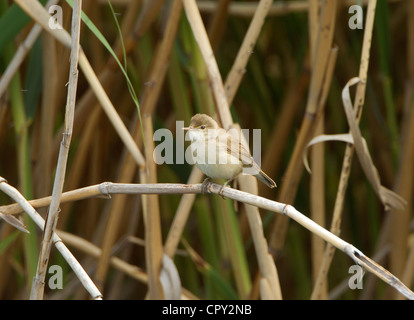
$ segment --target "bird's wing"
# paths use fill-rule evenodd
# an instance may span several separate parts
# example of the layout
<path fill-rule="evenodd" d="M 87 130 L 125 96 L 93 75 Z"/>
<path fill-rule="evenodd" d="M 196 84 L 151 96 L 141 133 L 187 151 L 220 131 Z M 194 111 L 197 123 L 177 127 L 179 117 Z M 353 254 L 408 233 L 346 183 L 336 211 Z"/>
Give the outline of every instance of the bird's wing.
<path fill-rule="evenodd" d="M 249 151 L 240 141 L 240 140 L 233 136 L 229 134 L 227 134 L 227 152 L 241 161 L 243 165 L 243 167 L 251 167 L 255 164 L 254 160 Z"/>

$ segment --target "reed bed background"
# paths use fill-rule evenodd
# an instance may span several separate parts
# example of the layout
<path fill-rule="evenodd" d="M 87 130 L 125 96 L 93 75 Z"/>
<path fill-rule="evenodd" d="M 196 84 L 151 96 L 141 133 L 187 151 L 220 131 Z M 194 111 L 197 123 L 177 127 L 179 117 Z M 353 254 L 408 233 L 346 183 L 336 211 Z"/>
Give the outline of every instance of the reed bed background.
<path fill-rule="evenodd" d="M 175 121 L 183 121 L 186 126 L 195 112 L 215 115 L 224 128 L 261 129 L 262 169 L 278 183 L 278 189 L 270 190 L 250 177 L 237 179 L 240 190 L 291 205 L 317 223 L 362 251 L 395 275 L 409 288 L 413 289 L 414 253 L 412 209 L 414 148 L 414 2 L 409 0 L 369 1 L 332 0 L 262 1 L 123 0 L 49 1 L 62 7 L 63 30 L 50 32 L 47 11 L 39 7 L 47 2 L 0 0 L 0 175 L 28 200 L 53 196 L 31 204 L 46 219 L 49 203 L 51 208 L 46 221 L 63 242 L 50 234 L 46 240 L 57 243 L 42 264 L 38 256 L 45 243 L 45 233 L 4 193 L 0 194 L 0 299 L 87 299 L 91 298 L 118 299 L 170 298 L 211 299 L 402 299 L 402 295 L 368 272 L 363 279 L 363 289 L 349 289 L 351 259 L 313 233 L 285 216 L 213 194 L 200 194 L 200 188 L 186 194 L 132 194 L 123 190 L 110 196 L 106 192 L 89 193 L 88 187 L 107 181 L 119 183 L 178 183 L 199 184 L 204 180 L 202 174 L 188 164 L 155 164 L 152 157 L 154 148 L 160 141 L 153 141 L 153 131 L 168 128 L 179 138 Z M 349 133 L 350 128 L 343 104 L 342 90 L 353 77 L 361 79 L 351 91 L 354 102 L 356 121 L 366 142 L 378 174 L 377 185 L 368 178 L 357 145 L 336 141 L 317 144 L 309 148 L 310 175 L 305 169 L 303 155 L 310 140 L 317 135 Z M 53 265 L 62 266 L 64 288 L 52 290 L 47 284 L 53 273 L 43 271 L 46 283 L 38 295 L 33 295 L 32 282 L 41 269 Z M 62 242 L 74 255 L 91 279 L 80 282 L 62 256 Z M 95 26 L 85 20 L 80 25 L 80 52 L 76 59 L 76 42 L 70 36 L 80 18 L 68 3 L 82 10 Z M 363 29 L 351 29 L 348 22 L 356 13 L 347 11 L 355 3 L 363 8 Z M 382 185 L 406 200 L 388 203 Z M 18 230 L 6 221 L 23 228 L 21 221 L 30 233 Z M 87 291 L 81 284 L 90 281 L 93 287 Z M 107 48 L 99 32 L 109 41 Z"/>

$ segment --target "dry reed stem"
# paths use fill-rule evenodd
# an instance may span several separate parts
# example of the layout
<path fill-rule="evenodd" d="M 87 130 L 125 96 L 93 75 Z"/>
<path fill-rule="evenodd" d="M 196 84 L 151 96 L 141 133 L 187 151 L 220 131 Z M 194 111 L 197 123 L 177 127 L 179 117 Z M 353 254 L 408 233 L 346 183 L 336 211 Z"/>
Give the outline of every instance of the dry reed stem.
<path fill-rule="evenodd" d="M 219 0 L 216 9 L 212 18 L 210 19 L 208 29 L 208 33 L 211 45 L 214 51 L 221 39 L 224 31 L 227 20 L 228 14 L 228 10 L 231 0 Z"/>
<path fill-rule="evenodd" d="M 320 11 L 319 0 L 311 0 L 307 2 L 309 2 L 308 15 L 309 36 L 310 54 L 310 59 L 312 62 L 316 54 L 317 37 L 318 37 L 319 16 Z"/>
<path fill-rule="evenodd" d="M 100 190 L 95 186 L 89 186 L 87 187 L 81 188 L 66 192 L 62 192 L 61 203 L 65 203 L 87 199 L 96 197 L 102 194 Z M 0 212 L 4 214 L 9 215 L 19 214 L 23 212 L 22 208 L 16 203 L 12 204 L 0 206 Z M 49 206 L 52 198 L 51 196 L 48 196 L 37 199 L 32 200 L 28 200 L 29 204 L 35 208 L 40 208 Z"/>
<path fill-rule="evenodd" d="M 39 256 L 38 265 L 32 288 L 30 295 L 30 299 L 35 300 L 39 300 L 43 299 L 45 279 L 46 275 L 50 252 L 52 245 L 51 241 L 57 222 L 61 195 L 65 179 L 67 162 L 72 134 L 73 122 L 75 109 L 78 78 L 78 65 L 80 46 L 80 30 L 81 22 L 82 0 L 76 0 L 73 5 L 72 24 L 71 32 L 72 38 L 70 63 L 69 82 L 67 101 L 65 113 L 65 127 L 60 150 L 55 177 L 52 195 L 52 199 L 46 219 L 45 228 L 43 234 L 42 244 Z"/>
<path fill-rule="evenodd" d="M 401 230 L 404 230 L 398 238 L 392 241 L 393 249 L 401 242 L 402 235 L 407 236 L 406 240 L 411 239 L 402 245 L 406 250 L 407 256 L 403 250 L 400 257 L 394 256 L 390 257 L 405 261 L 402 274 L 402 280 L 404 283 L 411 284 L 414 277 L 414 243 L 408 234 L 410 215 L 413 209 L 413 205 L 412 196 L 414 187 L 413 183 L 414 177 L 413 167 L 414 157 L 414 106 L 414 14 L 414 2 L 411 1 L 406 4 L 408 13 L 407 20 L 407 42 L 408 46 L 407 51 L 408 80 L 406 86 L 404 106 L 405 116 L 403 116 L 404 121 L 402 127 L 402 135 L 403 139 L 401 143 L 401 157 L 397 179 L 397 190 L 407 201 L 407 205 L 401 216 L 394 216 L 402 214 L 398 212 L 391 213 L 391 218 L 394 222 L 389 236 L 392 240 L 391 234 L 397 230 L 399 235 Z M 395 298 L 399 299 L 403 297 L 399 295 Z"/>
<path fill-rule="evenodd" d="M 345 293 L 349 288 L 349 275 L 348 277 L 344 277 L 342 281 L 334 286 L 334 287 L 330 289 L 327 299 L 332 300 L 340 299 L 340 295 Z M 390 246 L 386 246 L 388 247 L 384 247 L 373 256 L 373 260 L 380 264 L 386 263 L 386 255 L 388 255 L 390 250 Z M 372 273 L 365 273 L 363 278 L 364 282 L 364 291 L 372 291 L 369 284 L 368 277 L 373 278 L 377 280 L 380 279 Z M 360 300 L 366 300 L 362 294 Z M 390 290 L 394 291 L 393 289 Z"/>
<path fill-rule="evenodd" d="M 89 199 L 99 197 L 97 198 L 111 199 L 111 195 L 134 194 L 132 195 L 141 194 L 197 194 L 202 192 L 199 190 L 200 184 L 191 184 L 179 185 L 185 187 L 181 189 L 177 189 L 175 184 L 161 184 L 163 183 L 149 185 L 145 184 L 114 183 L 110 182 L 104 182 L 99 184 L 93 185 L 62 193 L 62 203 L 67 202 Z M 10 214 L 18 214 L 23 212 L 23 208 L 17 203 L 8 205 L 0 206 L 0 212 L 7 215 Z M 28 201 L 31 207 L 38 208 L 50 206 L 51 197 L 45 197 Z"/>
<path fill-rule="evenodd" d="M 365 97 L 365 88 L 366 84 L 372 38 L 373 25 L 375 16 L 376 0 L 370 0 L 368 4 L 362 47 L 359 75 L 361 81 L 358 85 L 355 98 L 355 104 L 354 106 L 357 124 L 359 122 Z M 351 167 L 351 163 L 353 155 L 353 145 L 347 144 L 343 161 L 335 204 L 330 229 L 332 233 L 339 235 L 344 199 L 349 177 Z M 332 245 L 327 244 L 324 255 L 324 261 L 319 273 L 314 289 L 311 296 L 312 299 L 317 299 L 319 295 L 320 286 L 323 282 L 322 278 L 326 278 L 327 272 L 332 261 L 335 249 Z"/>
<path fill-rule="evenodd" d="M 414 293 L 410 290 L 397 278 L 363 254 L 361 251 L 332 233 L 322 227 L 298 211 L 292 206 L 228 187 L 223 190 L 221 185 L 210 182 L 192 185 L 182 184 L 121 184 L 107 182 L 101 184 L 83 188 L 84 192 L 88 192 L 88 197 L 92 192 L 96 195 L 105 196 L 112 194 L 181 194 L 192 193 L 201 194 L 206 190 L 210 193 L 219 194 L 221 191 L 225 197 L 253 206 L 281 214 L 285 215 L 294 220 L 310 231 L 342 251 L 352 258 L 355 262 L 374 274 L 388 284 L 400 292 L 407 298 L 414 299 Z M 17 197 L 13 196 L 18 203 L 23 206 L 25 211 L 30 211 L 27 207 L 34 211 L 34 210 L 24 198 L 22 202 Z M 7 193 L 10 188 L 3 179 L 0 188 Z"/>
<path fill-rule="evenodd" d="M 317 165 L 312 169 L 313 174 L 311 176 L 311 195 L 312 217 L 314 221 L 324 226 L 325 216 L 325 208 L 324 203 L 325 199 L 324 184 L 324 177 L 323 173 L 324 167 L 324 160 L 323 147 L 317 155 L 313 155 L 312 163 Z M 328 61 L 326 79 L 324 82 L 321 94 L 319 109 L 324 109 L 335 67 L 339 48 L 335 47 L 331 49 Z M 314 284 L 317 284 L 317 277 L 320 267 L 323 262 L 323 258 L 324 244 L 319 242 L 317 246 L 315 254 L 315 259 L 313 273 Z M 324 296 L 326 297 L 327 293 L 327 282 L 321 284 Z M 320 128 L 320 132 L 323 132 L 323 124 L 321 124 L 324 118 L 322 113 L 320 120 L 318 118 Z M 313 237 L 314 241 L 318 243 L 317 239 Z M 315 168 L 316 172 L 313 172 Z M 314 173 L 316 177 L 313 177 Z"/>
<path fill-rule="evenodd" d="M 74 272 L 82 284 L 89 293 L 93 299 L 101 299 L 102 295 L 101 294 L 92 281 L 73 255 L 66 247 L 60 238 L 54 233 L 52 239 L 53 243 L 62 255 Z M 20 193 L 18 190 L 8 184 L 4 178 L 0 177 L 0 190 L 1 190 L 15 201 L 21 207 L 24 212 L 26 212 L 39 228 L 43 230 L 45 226 L 45 221 L 36 211 L 30 204 Z"/>
<path fill-rule="evenodd" d="M 103 169 L 100 169 L 100 165 L 102 157 L 99 157 L 92 168 L 86 163 L 89 161 L 93 161 L 96 148 L 101 148 L 101 144 L 94 142 L 99 131 L 99 122 L 101 121 L 103 112 L 98 105 L 88 117 L 88 124 L 82 132 L 82 136 L 79 138 L 79 142 L 76 148 L 76 156 L 71 164 L 71 168 L 77 168 L 76 170 L 72 169 L 70 171 L 70 175 L 67 177 L 65 185 L 65 190 L 71 190 L 76 188 L 82 183 L 82 179 L 87 171 L 91 176 L 91 182 L 100 181 L 101 177 L 96 174 L 96 172 L 103 172 Z M 68 215 L 63 215 L 59 220 L 58 227 L 64 225 L 70 216 Z M 71 213 L 73 203 L 69 202 L 70 203 L 61 209 Z M 97 175 L 95 179 L 92 174 Z"/>
<path fill-rule="evenodd" d="M 30 51 L 39 35 L 42 30 L 42 28 L 39 24 L 35 24 L 30 31 L 28 35 L 25 39 L 20 45 L 15 54 L 13 58 L 2 75 L 0 79 L 0 99 L 6 91 L 13 77 L 24 60 Z M 52 6 L 52 5 L 56 4 L 59 0 L 49 0 L 46 5 L 46 7 Z"/>
<path fill-rule="evenodd" d="M 218 115 L 223 128 L 228 129 L 232 127 L 233 123 L 229 108 L 229 104 L 215 57 L 208 39 L 207 33 L 203 24 L 200 13 L 194 0 L 183 0 L 184 8 L 195 38 L 198 44 L 207 68 Z M 281 291 L 279 281 L 277 274 L 276 267 L 268 252 L 268 246 L 264 236 L 260 216 L 258 209 L 250 206 L 246 206 L 246 211 L 250 226 L 260 271 L 262 275 L 263 279 L 261 287 L 262 298 L 271 299 L 281 299 Z M 251 191 L 257 192 L 257 182 L 253 176 L 241 176 L 239 179 L 241 189 Z"/>
<path fill-rule="evenodd" d="M 310 212 L 312 220 L 324 227 L 325 225 L 325 180 L 324 165 L 325 167 L 324 148 L 323 144 L 311 150 L 311 156 L 312 174 L 310 178 Z M 308 20 L 309 32 L 310 61 L 314 61 L 314 57 L 316 53 L 316 49 L 319 23 L 319 0 L 309 1 Z M 313 234 L 311 238 L 311 245 L 312 275 L 312 279 L 314 283 L 317 276 L 317 272 L 322 262 L 324 244 L 323 240 Z M 315 136 L 324 133 L 324 121 L 325 117 L 323 112 L 320 117 L 316 126 L 315 132 Z M 327 287 L 325 284 L 324 289 L 324 296 L 327 296 Z"/>
<path fill-rule="evenodd" d="M 412 82 L 414 78 L 414 19 L 413 21 L 414 15 L 414 3 L 411 1 L 407 1 L 406 6 L 407 4 L 407 12 L 408 16 L 407 21 L 407 59 L 408 73 L 409 81 Z"/>
<path fill-rule="evenodd" d="M 310 184 L 310 211 L 312 220 L 324 227 L 326 219 L 325 196 L 326 196 L 325 189 L 325 174 L 324 169 L 325 165 L 324 150 L 323 144 L 314 147 L 311 152 L 311 168 L 312 172 Z M 316 283 L 317 276 L 322 263 L 325 244 L 320 238 L 313 234 L 311 239 L 312 257 L 312 275 L 313 283 Z M 315 131 L 315 136 L 324 133 L 323 115 L 320 119 Z M 327 283 L 325 280 L 321 293 L 322 299 L 326 299 L 327 295 Z"/>
<path fill-rule="evenodd" d="M 225 81 L 225 92 L 228 103 L 229 106 L 234 98 L 238 89 L 248 61 L 252 52 L 253 54 L 255 44 L 262 28 L 266 17 L 272 4 L 272 0 L 261 0 L 256 9 L 240 48 L 237 55 L 234 63 Z"/>
<path fill-rule="evenodd" d="M 413 247 L 409 248 L 410 231 L 410 222 L 412 218 L 413 206 L 414 172 L 413 168 L 414 158 L 413 140 L 414 136 L 414 114 L 413 110 L 414 102 L 414 60 L 412 56 L 414 52 L 414 46 L 412 42 L 414 39 L 414 22 L 411 20 L 414 16 L 414 6 L 412 2 L 407 2 L 408 10 L 408 14 L 407 19 L 408 23 L 407 28 L 407 53 L 408 81 L 406 86 L 405 99 L 405 115 L 402 119 L 407 119 L 407 122 L 403 124 L 403 139 L 400 144 L 401 149 L 395 188 L 396 192 L 408 201 L 406 208 L 401 211 L 391 210 L 390 215 L 390 227 L 387 241 L 391 244 L 390 259 L 390 270 L 397 275 L 409 280 L 412 284 L 413 271 L 406 268 L 410 266 L 408 257 Z M 393 298 L 399 298 L 399 295 L 394 294 Z"/>
<path fill-rule="evenodd" d="M 313 70 L 311 77 L 308 99 L 305 113 L 294 149 L 285 174 L 284 183 L 282 184 L 278 199 L 283 202 L 292 203 L 296 195 L 298 185 L 303 171 L 302 156 L 308 142 L 311 138 L 315 127 L 316 119 L 322 111 L 320 100 L 323 88 L 328 85 L 323 82 L 329 80 L 326 76 L 328 67 L 329 56 L 331 52 L 333 35 L 335 27 L 336 9 L 336 1 L 323 1 L 321 4 L 321 14 L 317 40 L 317 51 L 311 63 Z M 275 217 L 275 221 L 271 231 L 270 245 L 272 252 L 276 253 L 280 251 L 284 244 L 288 223 L 288 219 L 284 216 Z"/>
<path fill-rule="evenodd" d="M 164 299 L 164 294 L 160 279 L 163 251 L 160 219 L 159 200 L 158 195 L 146 195 L 142 197 L 143 211 L 145 227 L 145 250 L 146 264 L 148 276 L 149 299 L 154 300 Z M 145 140 L 145 152 L 146 164 L 145 179 L 147 183 L 157 183 L 156 165 L 153 159 L 154 142 L 152 138 L 153 134 L 152 117 L 148 114 L 144 114 L 143 119 L 143 125 Z"/>
<path fill-rule="evenodd" d="M 67 31 L 62 28 L 62 29 L 57 28 L 52 30 L 48 25 L 50 16 L 44 7 L 38 2 L 34 2 L 26 0 L 14 0 L 14 2 L 32 18 L 36 22 L 41 25 L 44 30 L 50 33 L 60 42 L 69 49 L 71 46 L 71 38 Z"/>
<path fill-rule="evenodd" d="M 285 98 L 281 104 L 281 111 L 274 123 L 273 130 L 271 134 L 270 141 L 267 145 L 267 149 L 273 152 L 267 152 L 263 155 L 262 168 L 270 177 L 274 177 L 278 171 L 282 162 L 283 156 L 290 132 L 291 133 L 293 122 L 300 109 L 301 103 L 309 83 L 309 74 L 305 71 L 296 82 L 296 80 L 291 80 L 287 86 Z M 263 196 L 270 197 L 273 191 L 261 184 L 260 183 L 259 188 L 260 192 Z"/>
<path fill-rule="evenodd" d="M 413 269 L 414 271 L 414 243 L 413 238 L 410 238 L 411 241 L 408 245 L 408 253 L 406 261 L 404 268 L 404 272 L 402 276 L 402 282 L 405 283 L 410 284 L 413 282 L 414 274 Z M 404 299 L 403 295 L 398 293 L 396 297 L 396 299 Z"/>

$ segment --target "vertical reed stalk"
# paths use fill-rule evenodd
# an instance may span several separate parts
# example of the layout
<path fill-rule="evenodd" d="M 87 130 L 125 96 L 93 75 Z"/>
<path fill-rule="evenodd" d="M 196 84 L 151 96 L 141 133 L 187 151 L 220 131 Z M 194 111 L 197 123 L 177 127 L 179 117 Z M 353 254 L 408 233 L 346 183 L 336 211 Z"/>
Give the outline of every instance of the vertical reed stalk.
<path fill-rule="evenodd" d="M 412 198 L 414 187 L 414 172 L 413 168 L 414 158 L 414 19 L 414 2 L 406 2 L 407 10 L 407 80 L 405 88 L 405 104 L 404 108 L 405 116 L 403 117 L 404 121 L 402 125 L 400 162 L 398 167 L 396 192 L 408 201 L 404 211 L 390 212 L 391 226 L 388 236 L 392 247 L 390 255 L 390 269 L 396 273 L 401 275 L 401 280 L 409 286 L 413 283 L 414 250 L 413 241 L 407 241 L 410 237 L 410 222 L 412 218 L 413 204 Z M 399 294 L 394 294 L 394 298 L 400 299 L 404 298 Z"/>
<path fill-rule="evenodd" d="M 46 220 L 42 243 L 36 275 L 33 281 L 32 291 L 29 297 L 33 300 L 43 300 L 45 277 L 52 244 L 52 236 L 54 232 L 58 218 L 60 201 L 62 193 L 63 186 L 65 179 L 66 168 L 71 140 L 76 98 L 76 94 L 78 78 L 78 64 L 80 48 L 80 28 L 82 0 L 78 0 L 74 2 L 72 18 L 72 39 L 70 64 L 69 83 L 67 101 L 65 116 L 65 128 L 62 140 L 58 161 L 52 195 L 52 200 Z"/>
<path fill-rule="evenodd" d="M 320 144 L 313 147 L 311 151 L 311 170 L 312 172 L 310 184 L 310 212 L 312 220 L 324 227 L 325 225 L 325 199 L 326 195 L 325 190 L 325 176 L 324 169 L 325 165 L 324 150 L 324 144 Z M 319 21 L 319 11 L 320 13 L 319 1 L 309 1 L 308 19 L 310 46 L 310 60 L 314 62 L 314 57 L 316 53 Z M 312 278 L 313 282 L 316 282 L 318 271 L 322 262 L 324 245 L 323 240 L 313 234 L 311 238 L 312 256 Z M 325 117 L 323 112 L 317 122 L 314 135 L 316 136 L 324 133 L 324 123 Z M 327 295 L 327 283 L 325 282 L 322 293 L 325 299 Z"/>
<path fill-rule="evenodd" d="M 220 41 L 221 38 L 225 29 L 225 25 L 227 21 L 228 14 L 228 10 L 231 0 L 219 0 L 218 3 L 217 8 L 214 14 L 209 23 L 208 32 L 209 38 L 213 49 L 215 49 Z"/>
<path fill-rule="evenodd" d="M 299 182 L 303 171 L 302 156 L 306 146 L 313 134 L 316 124 L 316 120 L 323 111 L 320 104 L 320 98 L 328 67 L 329 57 L 331 53 L 333 34 L 335 29 L 336 11 L 337 1 L 321 1 L 321 13 L 317 41 L 317 51 L 313 57 L 312 66 L 312 71 L 309 92 L 305 114 L 301 126 L 289 164 L 285 174 L 284 183 L 281 187 L 279 195 L 279 200 L 286 203 L 293 203 L 295 198 Z M 288 218 L 284 216 L 275 217 L 275 221 L 271 233 L 270 246 L 274 252 L 279 252 L 284 244 L 288 223 Z"/>
<path fill-rule="evenodd" d="M 52 163 L 53 131 L 57 99 L 56 98 L 57 86 L 55 81 L 51 81 L 56 74 L 57 70 L 56 43 L 55 39 L 46 32 L 42 34 L 43 52 L 45 52 L 43 62 L 43 92 L 41 121 L 40 138 L 42 146 L 39 150 L 38 158 L 43 160 L 39 165 L 36 177 L 37 181 L 38 196 L 45 196 L 50 194 L 52 177 L 51 173 Z"/>
<path fill-rule="evenodd" d="M 164 299 L 164 294 L 160 280 L 160 276 L 162 265 L 162 257 L 163 253 L 160 217 L 159 202 L 158 195 L 143 195 L 143 210 L 145 226 L 145 249 L 146 263 L 148 276 L 149 296 L 150 299 Z M 156 183 L 157 181 L 156 165 L 153 159 L 153 152 L 154 148 L 152 120 L 150 114 L 144 114 L 143 121 L 144 135 L 146 140 L 145 145 L 145 155 L 146 161 L 145 174 L 145 183 Z"/>
<path fill-rule="evenodd" d="M 362 49 L 359 72 L 359 77 L 361 80 L 357 86 L 355 101 L 356 105 L 354 107 L 357 122 L 359 122 L 362 113 L 362 109 L 365 98 L 365 92 L 370 54 L 373 26 L 375 16 L 376 0 L 370 0 L 368 4 Z M 353 156 L 354 148 L 352 144 L 347 144 L 346 146 L 338 188 L 331 224 L 331 232 L 337 235 L 340 235 L 340 228 L 344 199 L 349 177 L 351 167 L 351 163 Z M 323 278 L 325 278 L 334 254 L 335 248 L 329 244 L 327 244 L 324 255 L 324 260 L 319 272 L 319 273 L 311 298 L 315 299 L 319 298 Z"/>
<path fill-rule="evenodd" d="M 217 112 L 224 128 L 229 129 L 233 123 L 229 108 L 229 104 L 219 70 L 205 29 L 195 1 L 191 0 L 184 0 L 183 2 L 187 17 L 192 28 L 195 37 L 197 41 L 206 64 L 216 104 Z M 264 237 L 261 220 L 258 209 L 247 205 L 246 209 L 255 247 L 260 269 L 262 276 L 260 283 L 261 293 L 263 299 L 274 299 L 281 298 L 281 293 L 279 281 L 277 274 L 276 267 L 269 254 L 267 243 Z M 253 176 L 242 176 L 239 178 L 241 190 L 257 193 L 257 182 Z"/>
<path fill-rule="evenodd" d="M 251 54 L 253 53 L 255 44 L 262 28 L 265 20 L 273 1 L 267 0 L 261 0 L 258 5 L 243 41 L 233 65 L 225 81 L 225 95 L 230 106 L 238 89 L 246 66 Z"/>

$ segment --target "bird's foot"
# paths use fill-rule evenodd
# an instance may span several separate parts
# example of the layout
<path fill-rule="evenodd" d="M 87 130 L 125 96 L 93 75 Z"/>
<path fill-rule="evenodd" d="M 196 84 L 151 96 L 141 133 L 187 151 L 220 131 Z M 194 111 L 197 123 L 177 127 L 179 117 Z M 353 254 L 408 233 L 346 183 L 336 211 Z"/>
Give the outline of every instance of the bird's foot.
<path fill-rule="evenodd" d="M 208 189 L 208 187 L 210 179 L 208 176 L 206 179 L 205 178 L 202 184 L 202 192 L 203 194 L 210 193 Z"/>
<path fill-rule="evenodd" d="M 218 195 L 220 195 L 224 200 L 225 198 L 223 194 L 225 186 L 226 188 L 227 186 L 230 181 L 231 180 L 227 181 L 223 184 L 218 193 Z"/>

